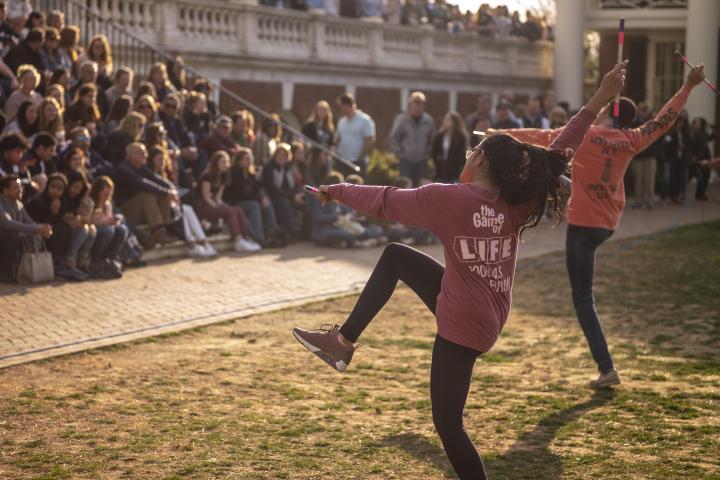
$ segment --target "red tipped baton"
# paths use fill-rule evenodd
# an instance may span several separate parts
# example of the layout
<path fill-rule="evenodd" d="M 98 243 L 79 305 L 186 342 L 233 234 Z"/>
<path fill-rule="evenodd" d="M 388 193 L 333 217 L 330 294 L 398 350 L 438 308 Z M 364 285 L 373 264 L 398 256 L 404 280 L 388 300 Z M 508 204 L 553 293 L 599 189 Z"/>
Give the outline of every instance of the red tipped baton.
<path fill-rule="evenodd" d="M 625 25 L 625 18 L 620 18 L 619 24 L 618 43 L 618 55 L 617 64 L 621 63 L 623 60 L 624 31 Z M 617 129 L 619 128 L 619 118 L 620 96 L 619 92 L 616 96 L 613 111 L 613 118 L 614 128 Z"/>
<path fill-rule="evenodd" d="M 692 69 L 696 66 L 692 64 L 679 50 L 675 50 L 675 54 L 678 55 L 685 64 Z M 706 78 L 704 78 L 704 81 L 710 89 L 712 91 L 716 94 L 720 94 L 720 89 L 719 91 L 717 86 L 716 86 Z"/>

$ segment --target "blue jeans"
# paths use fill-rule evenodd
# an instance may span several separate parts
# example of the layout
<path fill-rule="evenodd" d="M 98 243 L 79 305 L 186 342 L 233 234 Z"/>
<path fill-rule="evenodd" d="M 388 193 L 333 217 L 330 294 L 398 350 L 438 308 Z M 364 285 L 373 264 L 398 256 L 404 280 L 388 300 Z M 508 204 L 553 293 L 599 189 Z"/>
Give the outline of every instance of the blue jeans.
<path fill-rule="evenodd" d="M 97 227 L 97 235 L 92 250 L 92 263 L 95 264 L 99 263 L 106 259 L 116 260 L 128 235 L 128 230 L 123 224 L 118 225 L 109 225 Z"/>
<path fill-rule="evenodd" d="M 413 183 L 413 187 L 417 187 L 420 185 L 420 181 L 426 174 L 427 167 L 427 163 L 422 161 L 420 162 L 412 162 L 400 160 L 400 175 L 406 177 L 411 178 Z"/>
<path fill-rule="evenodd" d="M 260 202 L 252 200 L 247 201 L 242 201 L 238 204 L 244 211 L 248 220 L 248 227 L 250 234 L 254 240 L 261 242 L 265 240 L 264 225 L 273 231 L 277 231 L 279 227 L 272 202 L 264 209 Z"/>
<path fill-rule="evenodd" d="M 567 230 L 566 249 L 567 268 L 572 292 L 572 298 L 578 320 L 581 326 L 593 357 L 601 373 L 606 373 L 613 370 L 614 366 L 598 316 L 594 301 L 593 290 L 593 281 L 596 249 L 611 236 L 614 232 L 601 228 L 591 228 L 569 225 Z"/>
<path fill-rule="evenodd" d="M 66 261 L 71 267 L 76 265 L 78 256 L 90 255 L 91 250 L 95 239 L 95 234 L 88 232 L 87 226 L 79 228 L 71 229 L 69 239 L 68 245 L 65 256 Z"/>
<path fill-rule="evenodd" d="M 297 234 L 294 224 L 294 207 L 291 199 L 284 197 L 276 197 L 271 200 L 277 215 L 277 219 L 281 227 L 287 234 L 292 236 Z"/>

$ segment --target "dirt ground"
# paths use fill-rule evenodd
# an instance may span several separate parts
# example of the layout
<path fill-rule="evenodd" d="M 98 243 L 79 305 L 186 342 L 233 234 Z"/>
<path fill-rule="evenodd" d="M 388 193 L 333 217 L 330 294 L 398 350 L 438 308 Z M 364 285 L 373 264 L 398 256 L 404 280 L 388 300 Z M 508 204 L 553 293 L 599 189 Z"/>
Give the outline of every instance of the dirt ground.
<path fill-rule="evenodd" d="M 455 478 L 432 426 L 429 396 L 430 357 L 435 331 L 435 320 L 409 289 L 401 288 L 360 339 L 362 344 L 346 374 L 338 374 L 297 344 L 290 333 L 291 327 L 342 323 L 356 297 L 345 297 L 140 342 L 0 370 L 0 479 L 126 478 L 159 479 L 428 479 Z M 607 245 L 599 258 L 597 300 L 610 346 L 624 383 L 613 393 L 593 393 L 586 385 L 596 372 L 572 309 L 562 255 L 552 255 L 518 264 L 512 315 L 496 347 L 477 362 L 464 422 L 482 456 L 490 479 L 691 479 L 720 479 L 720 296 L 716 295 L 720 279 L 720 223 L 655 237 Z"/>

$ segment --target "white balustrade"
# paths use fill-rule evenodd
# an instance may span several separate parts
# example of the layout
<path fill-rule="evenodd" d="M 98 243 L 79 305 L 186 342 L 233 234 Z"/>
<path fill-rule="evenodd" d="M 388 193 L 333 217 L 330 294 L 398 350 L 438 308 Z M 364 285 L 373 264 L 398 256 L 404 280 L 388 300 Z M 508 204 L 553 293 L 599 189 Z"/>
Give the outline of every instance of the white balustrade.
<path fill-rule="evenodd" d="M 452 34 L 428 28 L 399 26 L 328 16 L 321 13 L 276 9 L 247 4 L 244 0 L 207 0 L 201 3 L 190 0 L 89 0 L 94 9 L 149 41 L 159 42 L 163 47 L 184 54 L 204 54 L 241 55 L 262 60 L 273 60 L 293 62 L 315 62 L 352 66 L 364 66 L 439 73 L 450 75 L 457 73 L 496 77 L 508 76 L 529 78 L 545 81 L 552 78 L 552 44 L 545 42 L 530 43 L 518 38 L 500 39 L 481 37 L 473 32 Z"/>

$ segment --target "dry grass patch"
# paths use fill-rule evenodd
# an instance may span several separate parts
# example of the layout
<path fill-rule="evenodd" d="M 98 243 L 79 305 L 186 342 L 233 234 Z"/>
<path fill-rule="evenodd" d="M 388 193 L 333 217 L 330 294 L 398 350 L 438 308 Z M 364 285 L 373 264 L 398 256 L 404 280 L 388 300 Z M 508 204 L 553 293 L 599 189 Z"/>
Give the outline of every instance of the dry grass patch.
<path fill-rule="evenodd" d="M 408 289 L 401 289 L 370 327 L 347 375 L 337 374 L 296 344 L 290 333 L 291 326 L 341 322 L 354 303 L 354 296 L 249 318 L 188 332 L 7 369 L 0 372 L 0 478 L 60 479 L 64 478 L 411 479 L 454 478 L 433 429 L 429 401 L 430 357 L 435 330 L 434 319 Z M 720 478 L 720 354 L 720 302 L 716 289 L 720 282 L 720 223 L 680 230 L 657 238 L 607 245 L 601 255 L 597 297 L 610 344 L 625 382 L 615 394 L 594 394 L 585 387 L 595 370 L 573 313 L 561 254 L 521 263 L 517 277 L 513 314 L 496 348 L 478 362 L 466 410 L 466 425 L 482 454 L 491 478 L 523 479 L 672 478 Z"/>

